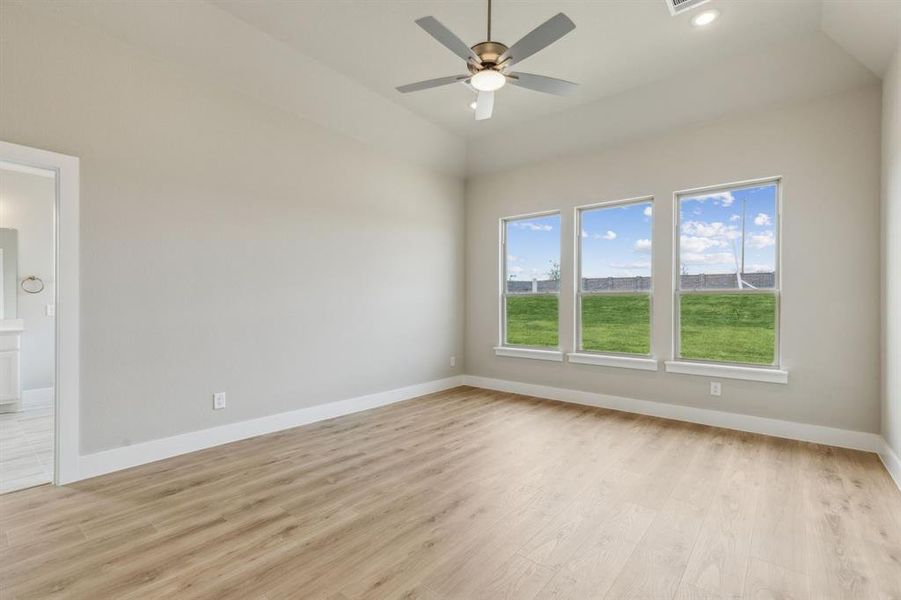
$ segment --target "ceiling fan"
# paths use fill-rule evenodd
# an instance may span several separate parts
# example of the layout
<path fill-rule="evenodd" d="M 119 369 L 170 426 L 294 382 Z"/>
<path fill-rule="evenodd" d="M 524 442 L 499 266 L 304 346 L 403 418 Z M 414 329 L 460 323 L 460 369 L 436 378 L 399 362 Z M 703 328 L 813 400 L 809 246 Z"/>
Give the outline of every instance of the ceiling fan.
<path fill-rule="evenodd" d="M 558 95 L 566 95 L 574 92 L 578 84 L 559 79 L 522 72 L 510 72 L 511 67 L 555 42 L 574 29 L 575 25 L 565 14 L 559 13 L 534 29 L 510 47 L 491 39 L 491 0 L 488 0 L 487 40 L 470 47 L 431 15 L 414 21 L 423 29 L 439 42 L 465 61 L 469 74 L 465 75 L 442 77 L 401 86 L 396 88 L 402 94 L 457 83 L 464 83 L 478 93 L 475 111 L 476 121 L 490 118 L 493 111 L 494 93 L 507 83 L 532 90 Z"/>

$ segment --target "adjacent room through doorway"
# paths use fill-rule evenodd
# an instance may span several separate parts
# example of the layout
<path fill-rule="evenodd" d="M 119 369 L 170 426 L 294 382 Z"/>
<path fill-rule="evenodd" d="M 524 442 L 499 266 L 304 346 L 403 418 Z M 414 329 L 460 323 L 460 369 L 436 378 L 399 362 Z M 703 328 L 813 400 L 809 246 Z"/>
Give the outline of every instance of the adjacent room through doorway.
<path fill-rule="evenodd" d="M 0 300 L 0 494 L 52 482 L 54 471 L 53 411 L 55 359 L 55 299 L 54 220 L 57 175 L 52 171 L 0 160 Z"/>

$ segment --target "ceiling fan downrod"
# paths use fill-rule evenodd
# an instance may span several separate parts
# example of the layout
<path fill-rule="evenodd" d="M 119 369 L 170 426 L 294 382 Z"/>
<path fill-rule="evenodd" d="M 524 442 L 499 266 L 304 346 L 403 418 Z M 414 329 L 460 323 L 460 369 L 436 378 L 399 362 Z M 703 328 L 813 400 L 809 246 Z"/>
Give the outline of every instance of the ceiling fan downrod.
<path fill-rule="evenodd" d="M 499 65 L 499 57 L 505 53 L 508 49 L 507 45 L 492 41 L 492 0 L 487 0 L 487 37 L 485 41 L 472 46 L 472 50 L 480 59 L 479 64 L 470 63 L 468 66 L 470 72 L 474 74 L 481 70 L 490 69 L 496 69 Z"/>

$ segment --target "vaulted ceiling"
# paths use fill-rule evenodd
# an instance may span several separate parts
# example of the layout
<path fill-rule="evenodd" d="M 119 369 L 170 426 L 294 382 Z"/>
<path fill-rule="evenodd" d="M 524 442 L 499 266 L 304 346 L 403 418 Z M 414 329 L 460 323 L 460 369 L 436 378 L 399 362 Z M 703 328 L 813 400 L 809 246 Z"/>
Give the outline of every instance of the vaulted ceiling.
<path fill-rule="evenodd" d="M 520 64 L 522 70 L 580 82 L 578 94 L 563 98 L 507 86 L 498 92 L 492 120 L 476 122 L 469 106 L 474 93 L 460 84 L 404 95 L 394 90 L 397 85 L 464 72 L 462 61 L 423 32 L 413 21 L 427 15 L 435 16 L 470 45 L 486 39 L 486 0 L 300 0 L 213 0 L 190 2 L 31 0 L 66 18 L 96 25 L 168 59 L 187 65 L 267 102 L 370 143 L 398 146 L 397 154 L 431 164 L 448 164 L 451 171 L 463 168 L 454 154 L 468 154 L 470 173 L 593 146 L 734 112 L 838 91 L 876 82 L 897 42 L 901 0 L 712 0 L 703 7 L 720 9 L 721 18 L 707 29 L 692 27 L 689 14 L 670 16 L 664 0 L 494 0 L 493 38 L 509 45 L 558 11 L 566 12 L 576 24 L 574 32 Z"/>
<path fill-rule="evenodd" d="M 465 73 L 463 62 L 414 25 L 414 19 L 432 14 L 470 45 L 486 40 L 486 0 L 410 2 L 386 1 L 351 2 L 214 0 L 215 4 L 248 23 L 358 81 L 373 90 L 459 135 L 479 135 L 604 98 L 647 84 L 708 66 L 713 61 L 743 53 L 759 51 L 820 29 L 821 2 L 812 0 L 772 2 L 718 2 L 723 17 L 706 31 L 691 26 L 688 13 L 672 18 L 663 0 L 619 2 L 603 1 L 533 1 L 495 0 L 493 10 L 493 39 L 510 45 L 544 20 L 562 10 L 576 23 L 576 29 L 556 43 L 518 65 L 521 70 L 580 82 L 580 92 L 572 97 L 560 98 L 509 86 L 496 94 L 495 115 L 490 121 L 475 122 L 468 106 L 474 94 L 462 85 L 402 95 L 394 89 L 398 85 L 441 76 Z"/>

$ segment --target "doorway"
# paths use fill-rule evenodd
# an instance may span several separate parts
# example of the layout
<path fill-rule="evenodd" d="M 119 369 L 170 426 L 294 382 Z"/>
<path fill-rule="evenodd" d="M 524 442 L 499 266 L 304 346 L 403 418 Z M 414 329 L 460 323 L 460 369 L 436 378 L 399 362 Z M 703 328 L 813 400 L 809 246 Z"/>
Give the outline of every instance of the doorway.
<path fill-rule="evenodd" d="M 55 234 L 56 172 L 0 160 L 0 274 L 0 408 L 0 494 L 53 482 L 53 458 L 53 410 L 55 362 Z"/>
<path fill-rule="evenodd" d="M 0 141 L 0 494 L 12 493 L 39 485 L 64 483 L 78 479 L 78 162 L 74 157 Z"/>

